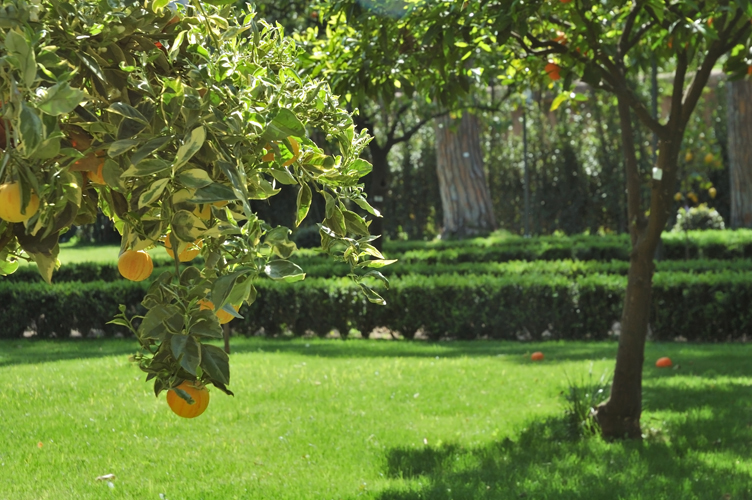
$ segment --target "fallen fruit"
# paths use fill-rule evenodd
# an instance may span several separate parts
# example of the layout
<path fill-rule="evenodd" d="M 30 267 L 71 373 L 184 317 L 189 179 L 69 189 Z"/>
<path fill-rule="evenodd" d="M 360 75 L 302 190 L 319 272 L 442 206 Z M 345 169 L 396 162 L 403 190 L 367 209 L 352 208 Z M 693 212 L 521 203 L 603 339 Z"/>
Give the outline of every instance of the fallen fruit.
<path fill-rule="evenodd" d="M 661 368 L 671 367 L 672 365 L 672 361 L 667 357 L 660 357 L 656 362 L 656 367 Z"/>
<path fill-rule="evenodd" d="M 533 361 L 540 361 L 544 359 L 544 355 L 542 352 L 538 351 L 533 353 L 532 352 L 531 359 Z"/>

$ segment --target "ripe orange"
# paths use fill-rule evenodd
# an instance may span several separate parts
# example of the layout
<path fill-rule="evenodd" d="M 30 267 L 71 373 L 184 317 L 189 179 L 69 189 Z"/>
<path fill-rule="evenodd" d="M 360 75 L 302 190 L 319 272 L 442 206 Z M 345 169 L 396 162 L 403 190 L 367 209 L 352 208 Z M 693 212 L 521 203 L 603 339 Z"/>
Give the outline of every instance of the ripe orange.
<path fill-rule="evenodd" d="M 211 208 L 209 204 L 205 204 L 201 205 L 197 205 L 195 209 L 193 210 L 193 214 L 203 220 L 211 220 L 212 216 Z"/>
<path fill-rule="evenodd" d="M 704 161 L 707 165 L 708 164 L 712 163 L 714 159 L 714 155 L 711 153 L 707 153 L 705 157 L 704 156 Z"/>
<path fill-rule="evenodd" d="M 716 197 L 717 193 L 717 189 L 715 187 L 711 187 L 708 189 L 708 193 L 711 198 L 712 199 L 714 199 Z"/>
<path fill-rule="evenodd" d="M 215 313 L 219 320 L 220 324 L 225 324 L 230 322 L 234 317 L 229 313 L 223 310 L 220 310 Z M 214 304 L 210 301 L 206 299 L 201 299 L 198 303 L 200 306 L 200 310 L 214 310 Z M 232 305 L 236 312 L 238 311 L 240 306 Z"/>
<path fill-rule="evenodd" d="M 179 262 L 188 262 L 192 260 L 199 255 L 200 251 L 203 246 L 203 240 L 197 240 L 179 253 L 178 258 Z M 174 253 L 172 250 L 169 234 L 165 239 L 164 243 L 166 251 L 171 258 L 174 258 Z"/>
<path fill-rule="evenodd" d="M 699 200 L 695 192 L 690 192 L 687 194 L 687 198 L 691 200 L 692 202 L 697 203 L 698 203 Z"/>
<path fill-rule="evenodd" d="M 687 152 L 685 155 L 685 161 L 687 162 L 691 162 L 693 159 L 693 155 L 691 152 Z"/>
<path fill-rule="evenodd" d="M 538 351 L 533 353 L 532 352 L 531 359 L 533 361 L 541 361 L 544 359 L 544 355 L 542 352 Z"/>
<path fill-rule="evenodd" d="M 295 161 L 297 160 L 300 155 L 300 148 L 298 142 L 292 137 L 288 137 L 288 141 L 289 141 L 293 150 L 293 158 L 290 159 L 283 163 L 283 167 L 289 166 Z"/>
<path fill-rule="evenodd" d="M 21 185 L 17 182 L 11 182 L 0 185 L 0 219 L 10 222 L 16 223 L 23 222 L 31 218 L 39 210 L 39 199 L 37 195 L 32 192 L 24 213 L 22 213 L 21 200 Z"/>
<path fill-rule="evenodd" d="M 86 171 L 86 174 L 91 183 L 102 185 L 106 184 L 103 178 L 103 170 L 104 160 L 102 159 L 96 171 Z"/>
<path fill-rule="evenodd" d="M 137 251 L 127 250 L 122 254 L 118 260 L 118 269 L 121 275 L 125 278 L 132 281 L 143 281 L 151 275 L 153 270 L 153 263 L 149 254 L 142 250 Z"/>
<path fill-rule="evenodd" d="M 549 62 L 545 67 L 545 71 L 552 80 L 555 81 L 560 79 L 560 66 L 555 63 Z"/>
<path fill-rule="evenodd" d="M 196 382 L 190 382 L 186 380 L 176 387 L 188 393 L 195 402 L 191 405 L 182 398 L 172 389 L 168 391 L 166 396 L 167 402 L 172 411 L 179 416 L 185 418 L 194 418 L 199 416 L 205 411 L 209 404 L 210 394 L 205 386 Z"/>
<path fill-rule="evenodd" d="M 656 367 L 661 368 L 665 368 L 670 367 L 672 366 L 672 362 L 670 358 L 666 357 L 660 357 L 656 362 Z"/>
<path fill-rule="evenodd" d="M 271 145 L 267 144 L 264 148 L 267 152 L 263 157 L 262 155 L 262 161 L 266 162 L 273 161 L 275 157 L 274 152 Z"/>
<path fill-rule="evenodd" d="M 678 192 L 674 195 L 675 202 L 676 201 L 680 201 L 684 198 L 683 197 L 682 193 Z"/>

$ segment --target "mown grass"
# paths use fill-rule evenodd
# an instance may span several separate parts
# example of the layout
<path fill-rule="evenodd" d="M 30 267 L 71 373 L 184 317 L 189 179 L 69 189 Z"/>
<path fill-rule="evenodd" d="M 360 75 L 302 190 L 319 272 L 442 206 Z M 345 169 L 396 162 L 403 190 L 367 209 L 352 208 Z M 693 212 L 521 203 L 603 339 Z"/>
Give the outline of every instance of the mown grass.
<path fill-rule="evenodd" d="M 492 342 L 419 343 L 415 342 L 233 339 L 232 382 L 235 398 L 213 391 L 209 410 L 196 420 L 182 420 L 171 413 L 162 397 L 155 399 L 141 372 L 126 359 L 135 348 L 134 341 L 3 341 L 0 349 L 0 499 L 127 498 L 152 499 L 478 499 L 751 499 L 752 495 L 752 372 L 749 345 L 650 344 L 646 351 L 644 428 L 649 437 L 642 443 L 605 443 L 598 439 L 570 441 L 563 431 L 561 393 L 566 387 L 565 374 L 574 380 L 592 370 L 597 375 L 613 367 L 615 343 L 561 343 L 527 344 Z M 679 368 L 659 371 L 651 365 L 658 356 L 670 355 Z M 540 349 L 547 355 L 543 363 L 530 363 L 529 352 Z M 95 477 L 112 472 L 111 486 Z"/>

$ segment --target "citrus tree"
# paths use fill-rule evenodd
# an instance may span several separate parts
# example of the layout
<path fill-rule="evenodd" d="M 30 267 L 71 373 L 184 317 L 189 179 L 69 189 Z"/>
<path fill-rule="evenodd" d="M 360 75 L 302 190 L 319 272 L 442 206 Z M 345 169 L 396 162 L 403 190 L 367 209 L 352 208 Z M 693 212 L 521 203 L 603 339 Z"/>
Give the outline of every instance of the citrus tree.
<path fill-rule="evenodd" d="M 641 390 L 644 348 L 650 314 L 654 254 L 673 207 L 679 158 L 686 129 L 713 69 L 723 66 L 730 78 L 742 78 L 751 73 L 752 2 L 745 0 L 713 2 L 665 2 L 658 0 L 604 1 L 574 0 L 519 2 L 513 0 L 449 1 L 405 0 L 401 2 L 368 2 L 392 19 L 399 19 L 400 30 L 390 33 L 392 39 L 371 41 L 369 48 L 394 52 L 395 47 L 405 47 L 422 57 L 426 70 L 413 80 L 418 90 L 438 83 L 437 95 L 448 101 L 465 78 L 494 76 L 497 84 L 541 86 L 556 95 L 552 109 L 571 99 L 584 99 L 573 91 L 576 82 L 584 82 L 593 89 L 616 96 L 625 166 L 628 220 L 632 248 L 615 372 L 609 400 L 597 408 L 597 418 L 604 436 L 611 438 L 640 438 Z M 660 72 L 670 73 L 670 104 L 664 115 L 653 115 L 646 95 L 640 94 L 637 83 L 648 75 L 653 63 Z M 657 161 L 649 175 L 640 174 L 635 129 L 637 122 L 657 137 Z M 357 0 L 331 0 L 337 11 L 345 15 L 361 8 Z M 371 57 L 372 66 L 382 59 Z M 484 62 L 478 69 L 472 61 Z M 650 194 L 643 198 L 642 187 Z M 406 69 L 417 71 L 415 64 Z M 386 54 L 386 62 L 395 56 Z M 390 5 L 392 12 L 382 10 Z"/>
<path fill-rule="evenodd" d="M 13 273 L 20 260 L 32 260 L 49 283 L 58 264 L 58 236 L 71 226 L 92 223 L 99 209 L 112 220 L 123 238 L 118 266 L 124 277 L 137 281 L 149 278 L 153 267 L 146 248 L 164 245 L 176 266 L 152 280 L 143 301 L 145 315 L 122 309 L 112 321 L 132 331 L 143 349 L 135 358 L 154 385 L 155 394 L 170 388 L 187 403 L 195 402 L 189 391 L 177 387 L 186 382 L 200 389 L 208 383 L 231 395 L 228 355 L 205 341 L 222 337 L 222 324 L 237 316 L 239 305 L 255 301 L 254 280 L 260 276 L 291 282 L 304 279 L 304 271 L 288 260 L 295 249 L 286 227 L 272 227 L 255 214 L 250 200 L 272 200 L 282 184 L 297 186 L 296 225 L 306 217 L 314 195 L 326 201 L 325 219 L 320 223 L 321 249 L 350 264 L 353 276 L 371 302 L 384 302 L 361 278 L 364 274 L 384 279 L 376 269 L 387 263 L 372 245 L 367 221 L 354 210 L 373 213 L 358 181 L 372 169 L 368 162 L 357 158 L 370 139 L 365 133 L 355 134 L 351 116 L 339 106 L 326 83 L 298 75 L 296 44 L 248 11 L 238 17 L 226 8 L 198 1 L 185 5 L 166 1 L 10 0 L 0 5 L 0 102 L 0 273 Z M 319 146 L 307 138 L 314 132 L 328 140 Z M 201 255 L 203 264 L 179 266 Z"/>

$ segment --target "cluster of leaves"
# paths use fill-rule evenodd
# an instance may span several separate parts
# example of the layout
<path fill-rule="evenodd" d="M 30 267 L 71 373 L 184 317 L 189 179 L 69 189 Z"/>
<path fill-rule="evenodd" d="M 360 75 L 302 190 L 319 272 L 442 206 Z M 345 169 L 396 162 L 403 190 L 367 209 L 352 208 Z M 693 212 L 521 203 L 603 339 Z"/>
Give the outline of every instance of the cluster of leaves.
<path fill-rule="evenodd" d="M 165 272 L 154 282 L 142 304 L 149 310 L 144 317 L 129 318 L 124 310 L 114 321 L 133 330 L 145 350 L 139 364 L 155 381 L 155 393 L 188 379 L 211 383 L 225 391 L 230 378 L 227 355 L 201 341 L 223 336 L 215 313 L 222 311 L 237 317 L 236 306 L 255 300 L 254 280 L 261 272 L 276 280 L 291 282 L 305 278 L 303 270 L 288 260 L 296 248 L 286 227 L 272 227 L 255 214 L 250 200 L 268 200 L 280 191 L 279 184 L 298 185 L 296 225 L 306 217 L 315 191 L 326 200 L 326 218 L 320 225 L 323 250 L 351 265 L 351 274 L 372 302 L 383 303 L 383 299 L 359 279 L 363 273 L 385 280 L 378 271 L 367 271 L 388 264 L 372 245 L 367 221 L 352 208 L 375 214 L 362 192 L 359 179 L 370 171 L 370 163 L 358 158 L 370 139 L 365 132 L 356 135 L 351 116 L 341 107 L 325 82 L 300 77 L 296 69 L 298 50 L 293 42 L 249 11 L 238 18 L 231 10 L 195 0 L 191 3 L 77 0 L 72 2 L 9 0 L 0 9 L 0 95 L 4 140 L 0 154 L 0 182 L 20 182 L 23 206 L 34 193 L 40 198 L 40 211 L 23 224 L 0 221 L 0 265 L 5 273 L 14 271 L 18 259 L 33 258 L 48 283 L 57 264 L 58 236 L 69 227 L 93 222 L 98 209 L 113 220 L 122 237 L 122 251 L 149 249 L 168 238 L 175 255 L 175 272 Z M 178 270 L 178 255 L 186 248 L 201 241 L 204 266 Z M 308 138 L 314 131 L 327 139 L 326 150 Z"/>

